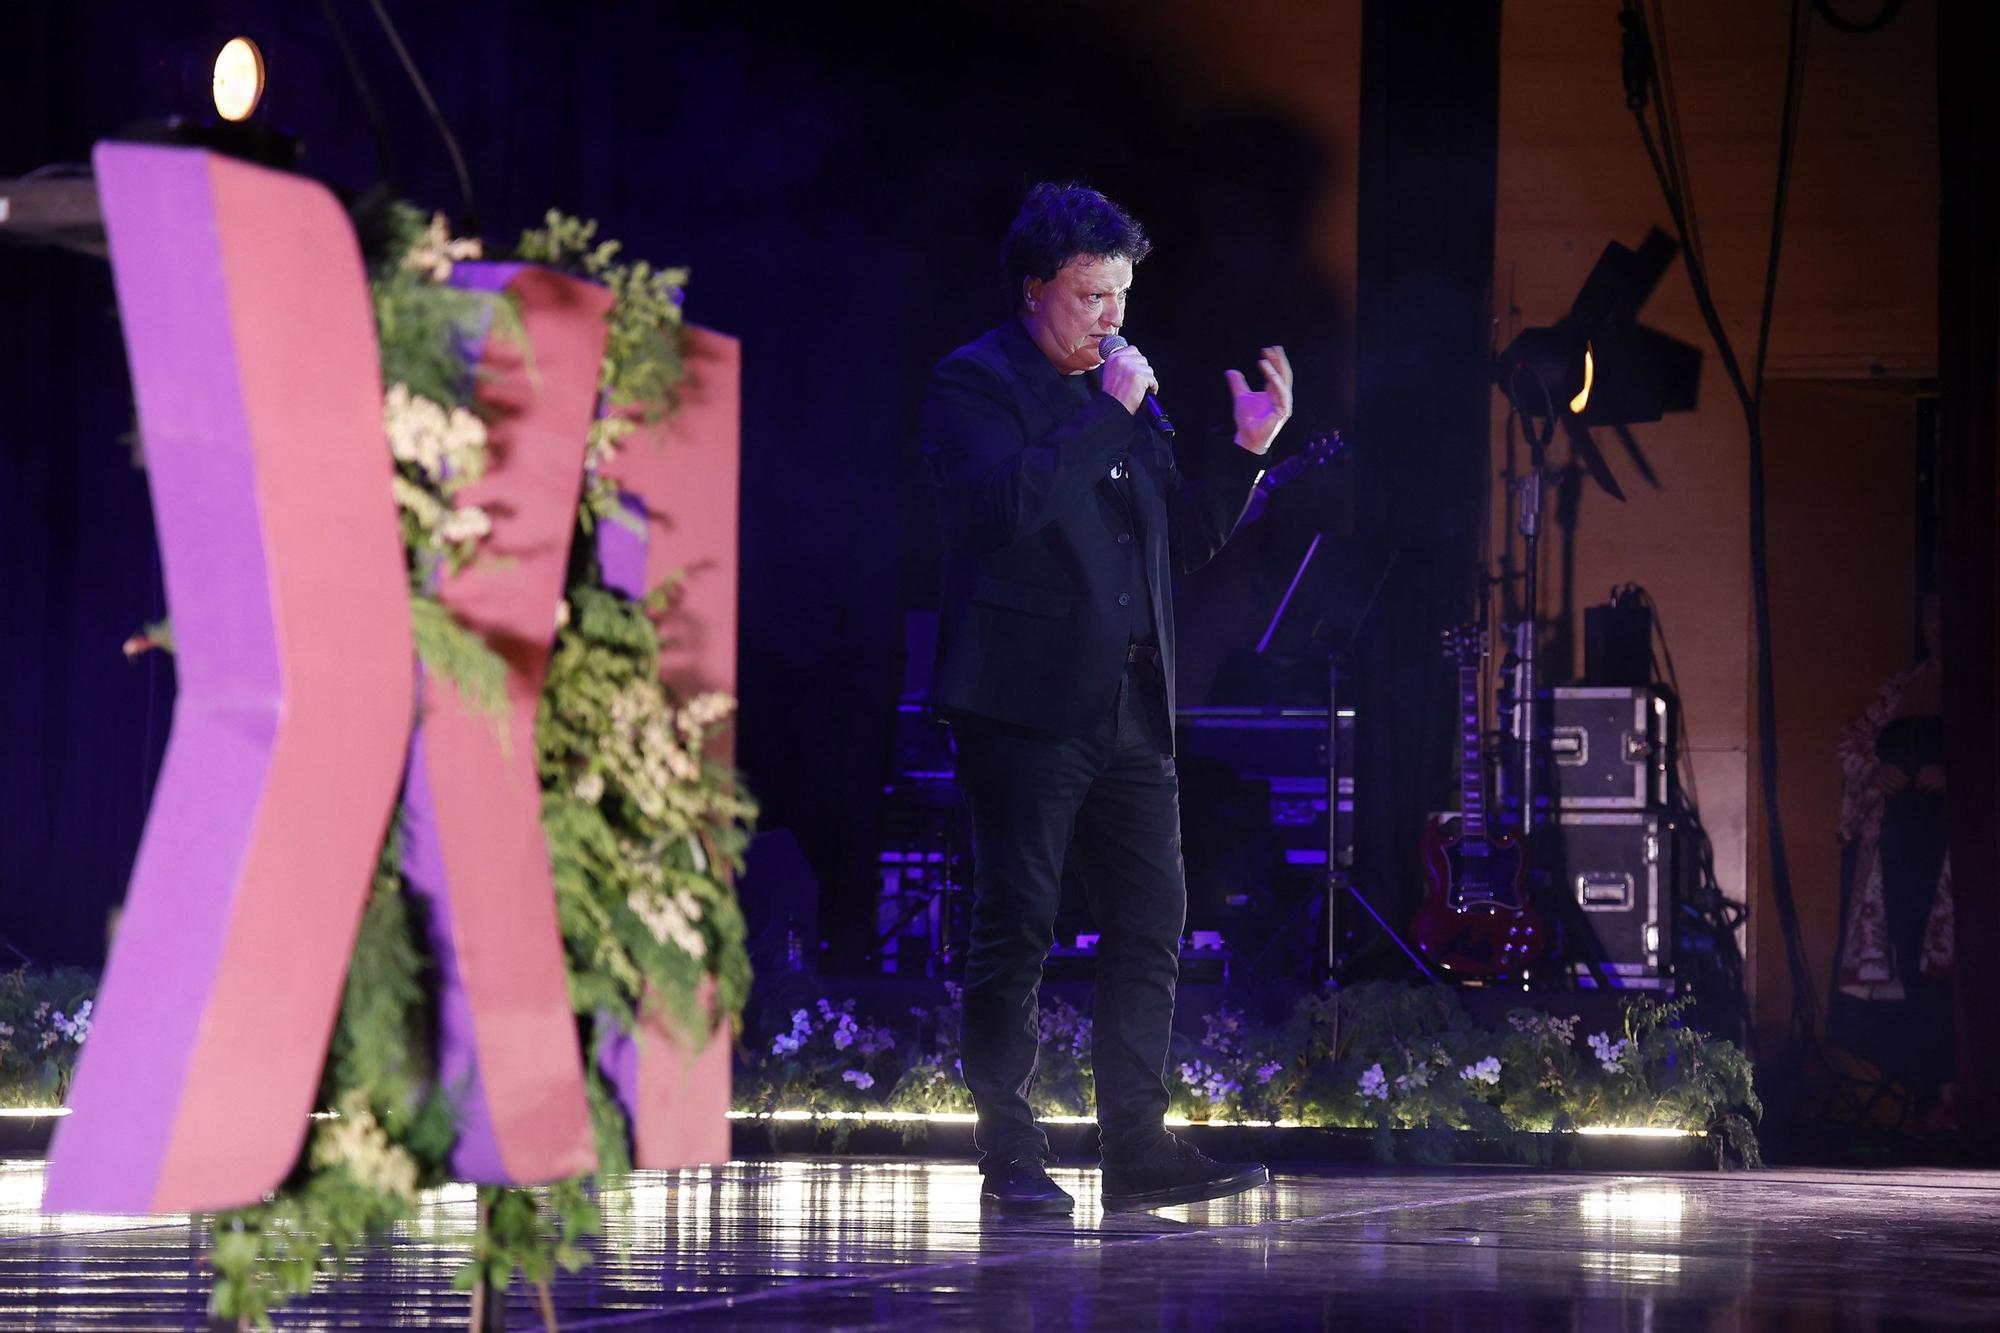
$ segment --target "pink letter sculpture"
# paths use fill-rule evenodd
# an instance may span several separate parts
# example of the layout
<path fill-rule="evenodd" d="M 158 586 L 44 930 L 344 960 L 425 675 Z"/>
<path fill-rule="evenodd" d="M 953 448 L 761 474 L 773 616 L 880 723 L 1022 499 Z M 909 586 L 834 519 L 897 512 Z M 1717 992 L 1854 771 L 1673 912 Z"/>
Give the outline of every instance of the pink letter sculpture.
<path fill-rule="evenodd" d="M 153 495 L 177 648 L 178 695 L 169 746 L 71 1103 L 52 1145 L 45 1207 L 118 1211 L 213 1209 L 252 1202 L 283 1179 L 302 1146 L 366 893 L 401 775 L 412 710 L 411 641 L 403 555 L 391 493 L 372 309 L 354 234 L 337 203 L 320 185 L 195 150 L 104 144 L 94 154 Z"/>
<path fill-rule="evenodd" d="M 562 592 L 611 300 L 607 289 L 538 268 L 515 264 L 463 264 L 454 271 L 453 283 L 514 296 L 533 360 L 507 338 L 489 333 L 479 355 L 481 404 L 495 411 L 488 475 L 459 494 L 492 514 L 493 528 L 477 561 L 439 586 L 440 600 L 508 661 L 507 716 L 499 728 L 444 682 L 428 677 L 406 785 L 405 869 L 412 886 L 431 903 L 431 940 L 440 975 L 440 1074 L 459 1102 L 462 1132 L 452 1161 L 455 1172 L 484 1183 L 535 1183 L 573 1175 L 595 1166 L 580 1048 L 569 1000 L 534 758 L 535 718 Z"/>
<path fill-rule="evenodd" d="M 736 691 L 741 347 L 738 340 L 697 328 L 690 331 L 682 404 L 675 416 L 627 436 L 611 470 L 629 511 L 646 522 L 645 537 L 610 522 L 599 528 L 599 557 L 607 583 L 636 598 L 678 570 L 686 573 L 675 608 L 662 625 L 662 675 L 684 698 L 708 690 Z M 621 1038 L 606 1049 L 603 1064 L 633 1124 L 635 1166 L 663 1169 L 728 1160 L 730 1149 L 727 1115 L 731 1090 L 728 1033 L 716 1032 L 698 1052 L 656 1014 L 645 1023 L 637 1041 Z"/>

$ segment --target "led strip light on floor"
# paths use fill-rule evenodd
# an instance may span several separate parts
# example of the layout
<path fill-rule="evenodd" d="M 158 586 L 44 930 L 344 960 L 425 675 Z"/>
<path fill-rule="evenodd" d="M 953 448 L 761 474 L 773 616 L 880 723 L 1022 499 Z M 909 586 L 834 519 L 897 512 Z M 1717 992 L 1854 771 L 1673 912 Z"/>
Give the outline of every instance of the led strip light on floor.
<path fill-rule="evenodd" d="M 727 1113 L 730 1120 L 784 1122 L 789 1123 L 817 1121 L 892 1124 L 922 1123 L 939 1124 L 974 1124 L 977 1116 L 969 1113 L 882 1111 L 814 1111 L 793 1109 L 770 1112 L 731 1111 Z M 1694 1131 L 1665 1127 L 1585 1126 L 1569 1132 L 1585 1135 L 1654 1138 L 1679 1138 L 1700 1137 Z M 1293 1129 L 1314 1128 L 1292 1120 L 1210 1120 L 1196 1123 L 1183 1117 L 1167 1116 L 1165 1124 L 1177 1128 L 1200 1126 L 1223 1128 Z M 1054 1125 L 1095 1125 L 1095 1117 L 1067 1115 L 1038 1116 L 1039 1123 Z"/>
<path fill-rule="evenodd" d="M 921 1123 L 970 1125 L 977 1122 L 973 1113 L 881 1111 L 814 1111 L 795 1109 L 771 1112 L 729 1111 L 726 1117 L 733 1121 L 811 1122 L 818 1121 L 893 1124 Z M 1695 1131 L 1666 1127 L 1585 1126 L 1566 1132 L 1580 1135 L 1670 1139 L 1700 1137 Z M 1314 1128 L 1292 1120 L 1212 1120 L 1197 1122 L 1181 1117 L 1168 1116 L 1164 1124 L 1177 1128 L 1200 1126 L 1220 1128 L 1293 1129 Z M 0 1108 L 0 1118 L 58 1118 L 71 1114 L 69 1107 L 29 1107 L 21 1108 Z M 1095 1117 L 1068 1115 L 1038 1116 L 1039 1123 L 1054 1125 L 1086 1125 L 1096 1123 Z M 336 1118 L 331 1113 L 315 1113 L 313 1119 Z"/>

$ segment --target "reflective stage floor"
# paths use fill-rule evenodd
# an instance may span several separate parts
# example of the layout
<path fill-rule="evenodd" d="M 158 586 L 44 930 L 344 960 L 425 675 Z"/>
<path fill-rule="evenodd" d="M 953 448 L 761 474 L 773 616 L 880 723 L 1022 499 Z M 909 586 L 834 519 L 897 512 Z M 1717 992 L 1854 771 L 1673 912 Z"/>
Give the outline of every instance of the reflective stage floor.
<path fill-rule="evenodd" d="M 1501 1168 L 1284 1173 L 1268 1188 L 1229 1200 L 1149 1214 L 1104 1215 L 1094 1170 L 1059 1170 L 1056 1177 L 1080 1199 L 1074 1219 L 1022 1221 L 982 1217 L 970 1165 L 812 1160 L 743 1161 L 710 1171 L 642 1173 L 607 1202 L 609 1232 L 593 1265 L 555 1288 L 562 1328 L 578 1330 L 700 1327 L 1094 1329 L 1270 1328 L 1569 1329 L 1869 1329 L 1885 1323 L 2000 1327 L 2000 1173 L 1770 1171 L 1724 1175 L 1584 1175 Z M 205 1238 L 182 1217 L 42 1216 L 40 1162 L 0 1162 L 0 1329 L 175 1329 L 203 1326 Z M 469 1189 L 436 1196 L 405 1235 L 359 1259 L 343 1282 L 278 1316 L 279 1328 L 465 1327 L 467 1300 L 449 1289 L 473 1222 Z M 517 1291 L 508 1326 L 540 1328 L 536 1313 Z"/>

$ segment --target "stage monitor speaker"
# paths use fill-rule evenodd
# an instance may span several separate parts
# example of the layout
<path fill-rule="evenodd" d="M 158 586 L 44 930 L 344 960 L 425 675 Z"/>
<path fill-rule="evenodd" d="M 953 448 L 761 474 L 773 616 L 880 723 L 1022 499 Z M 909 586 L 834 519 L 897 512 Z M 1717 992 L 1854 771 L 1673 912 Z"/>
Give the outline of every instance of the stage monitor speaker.
<path fill-rule="evenodd" d="M 1549 849 L 1566 901 L 1560 913 L 1563 965 L 1573 973 L 1579 986 L 1655 990 L 1672 987 L 1672 828 L 1655 812 L 1611 812 L 1562 810 Z"/>

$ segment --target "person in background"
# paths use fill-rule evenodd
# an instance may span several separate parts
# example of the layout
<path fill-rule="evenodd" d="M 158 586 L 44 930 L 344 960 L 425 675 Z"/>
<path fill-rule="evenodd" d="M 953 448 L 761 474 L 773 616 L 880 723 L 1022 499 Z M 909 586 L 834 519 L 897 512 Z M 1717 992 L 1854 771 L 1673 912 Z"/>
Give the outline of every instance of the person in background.
<path fill-rule="evenodd" d="M 1837 751 L 1844 785 L 1839 834 L 1849 851 L 1837 984 L 1839 994 L 1864 1002 L 1901 1004 L 1892 1039 L 1868 1043 L 1880 1049 L 1863 1051 L 1910 1087 L 1917 1097 L 1919 1132 L 1943 1132 L 1954 1128 L 1955 1006 L 1951 872 L 1948 850 L 1938 597 L 1924 598 L 1921 617 L 1926 657 L 1885 681 L 1862 716 L 1845 730 Z"/>

